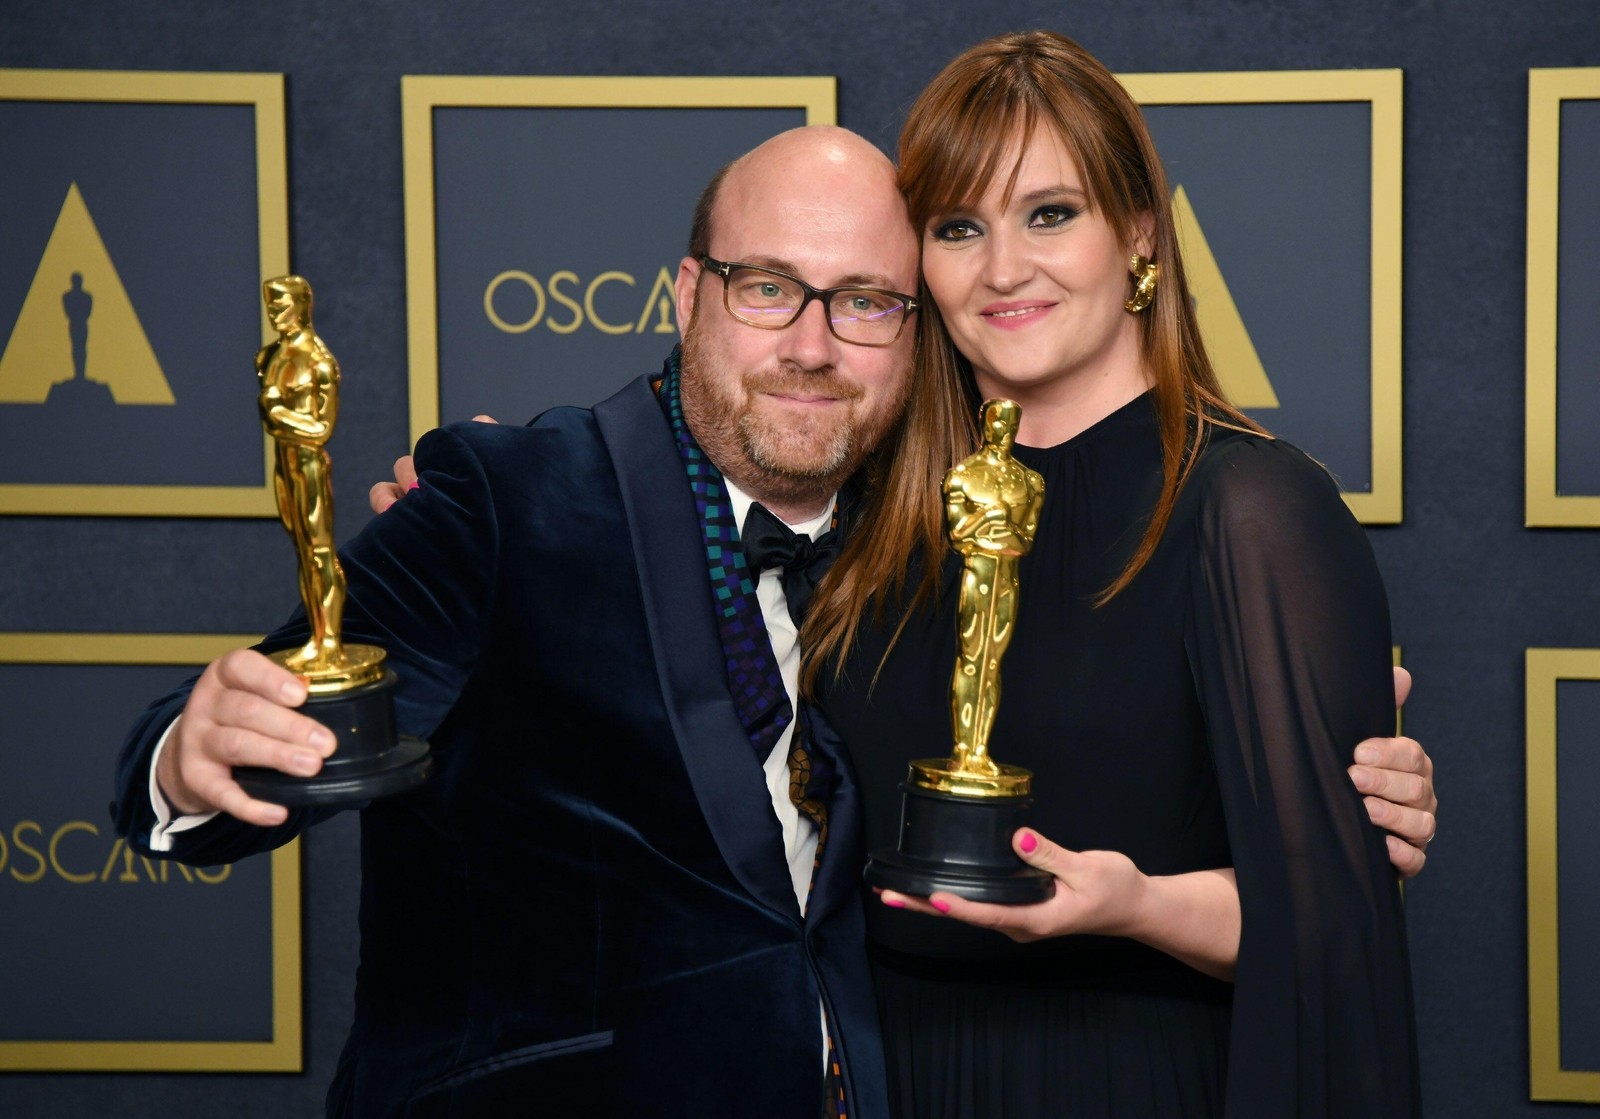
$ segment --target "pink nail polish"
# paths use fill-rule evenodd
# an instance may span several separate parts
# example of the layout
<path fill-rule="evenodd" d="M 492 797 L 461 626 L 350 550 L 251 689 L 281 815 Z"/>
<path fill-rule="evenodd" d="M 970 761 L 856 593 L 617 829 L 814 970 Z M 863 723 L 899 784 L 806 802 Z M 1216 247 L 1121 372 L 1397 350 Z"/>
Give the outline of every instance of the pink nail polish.
<path fill-rule="evenodd" d="M 885 906 L 899 909 L 904 908 L 905 904 L 902 900 L 895 898 L 883 898 L 882 901 Z"/>
<path fill-rule="evenodd" d="M 930 903 L 936 910 L 947 915 L 950 911 L 951 907 L 949 903 L 941 899 L 931 899 Z"/>
<path fill-rule="evenodd" d="M 420 480 L 414 480 L 408 487 L 408 491 L 418 489 L 420 488 Z"/>
<path fill-rule="evenodd" d="M 1030 832 L 1025 832 L 1019 842 L 1019 846 L 1024 854 L 1030 854 L 1037 848 L 1038 844 L 1036 836 Z"/>

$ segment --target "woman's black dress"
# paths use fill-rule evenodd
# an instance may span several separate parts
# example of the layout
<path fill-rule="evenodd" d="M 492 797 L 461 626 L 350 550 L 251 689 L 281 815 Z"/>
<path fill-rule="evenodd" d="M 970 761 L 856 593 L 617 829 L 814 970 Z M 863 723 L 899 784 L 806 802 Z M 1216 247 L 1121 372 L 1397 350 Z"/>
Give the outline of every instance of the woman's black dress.
<path fill-rule="evenodd" d="M 1143 396 L 1057 448 L 1016 448 L 1016 457 L 1045 476 L 1046 494 L 1037 542 L 1020 567 L 1020 614 L 1002 668 L 1003 691 L 990 745 L 996 760 L 1034 771 L 1034 824 L 1067 848 L 1119 850 L 1153 876 L 1232 865 L 1238 876 L 1244 927 L 1235 984 L 1217 982 L 1133 941 L 1077 935 L 1021 946 L 995 933 L 866 903 L 893 1098 L 900 1119 L 1078 1117 L 1410 1116 L 1417 1108 L 1415 1051 L 1404 930 L 1395 875 L 1345 771 L 1356 742 L 1394 729 L 1387 597 L 1366 539 L 1323 469 L 1286 443 L 1218 429 L 1209 439 L 1152 561 L 1124 592 L 1097 610 L 1091 600 L 1124 568 L 1160 492 L 1161 460 L 1152 399 Z M 862 785 L 870 848 L 893 847 L 907 761 L 950 753 L 948 685 L 955 658 L 957 558 L 946 560 L 938 606 L 913 617 L 869 688 L 898 617 L 867 628 L 841 682 L 826 685 L 821 705 L 846 742 Z"/>

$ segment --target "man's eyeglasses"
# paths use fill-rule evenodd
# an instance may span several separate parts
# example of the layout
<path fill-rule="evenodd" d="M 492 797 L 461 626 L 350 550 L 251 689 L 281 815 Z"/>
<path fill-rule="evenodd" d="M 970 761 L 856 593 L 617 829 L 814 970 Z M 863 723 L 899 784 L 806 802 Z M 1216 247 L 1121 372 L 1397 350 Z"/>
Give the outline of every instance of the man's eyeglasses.
<path fill-rule="evenodd" d="M 705 256 L 700 259 L 703 266 L 723 279 L 726 310 L 740 322 L 763 329 L 781 330 L 796 321 L 813 299 L 823 303 L 830 332 L 841 341 L 852 344 L 879 347 L 893 343 L 899 336 L 908 316 L 919 308 L 915 297 L 880 288 L 844 287 L 820 290 L 789 274 L 759 266 L 724 262 Z"/>

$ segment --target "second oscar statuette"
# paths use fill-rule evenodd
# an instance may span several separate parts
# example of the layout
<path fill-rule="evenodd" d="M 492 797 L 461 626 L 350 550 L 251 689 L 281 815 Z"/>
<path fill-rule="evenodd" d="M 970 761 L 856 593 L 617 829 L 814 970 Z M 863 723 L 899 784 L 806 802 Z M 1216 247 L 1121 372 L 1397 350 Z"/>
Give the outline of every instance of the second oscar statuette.
<path fill-rule="evenodd" d="M 256 361 L 261 419 L 275 446 L 274 485 L 281 521 L 292 538 L 298 558 L 299 587 L 311 635 L 302 647 L 270 654 L 271 658 L 305 680 L 310 694 L 300 711 L 324 724 L 335 734 L 338 746 L 315 777 L 299 777 L 262 767 L 238 767 L 233 776 L 251 797 L 287 806 L 348 805 L 409 791 L 425 782 L 432 766 L 428 742 L 396 733 L 393 693 L 398 679 L 385 664 L 385 650 L 374 646 L 344 643 L 340 632 L 347 584 L 333 544 L 331 465 L 325 446 L 337 418 L 339 366 L 311 324 L 312 291 L 299 275 L 266 280 L 262 288 L 267 313 L 280 338 L 261 349 Z"/>
<path fill-rule="evenodd" d="M 865 874 L 868 884 L 922 897 L 941 890 L 977 901 L 1028 905 L 1048 899 L 1053 894 L 1054 877 L 1021 861 L 1010 845 L 1015 831 L 1027 824 L 1033 775 L 1026 769 L 995 763 L 987 749 L 1000 695 L 1000 664 L 1018 616 L 1018 560 L 1031 549 L 1044 497 L 1044 479 L 1011 456 L 1022 409 L 1012 400 L 990 400 L 983 407 L 983 447 L 946 473 L 943 489 L 950 540 L 963 561 L 958 607 L 958 653 L 951 685 L 951 712 L 955 746 L 950 757 L 912 761 L 902 786 L 902 814 L 898 848 L 873 852 Z"/>

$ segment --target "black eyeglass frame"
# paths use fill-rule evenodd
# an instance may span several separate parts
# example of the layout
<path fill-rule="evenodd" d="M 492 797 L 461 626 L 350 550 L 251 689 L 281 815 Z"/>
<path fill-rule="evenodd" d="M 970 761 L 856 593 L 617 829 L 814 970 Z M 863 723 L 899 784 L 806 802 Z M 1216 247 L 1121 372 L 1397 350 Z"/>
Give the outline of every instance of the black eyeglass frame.
<path fill-rule="evenodd" d="M 894 290 L 861 285 L 845 285 L 828 289 L 816 289 L 798 277 L 776 269 L 739 262 L 724 262 L 705 255 L 699 258 L 704 269 L 721 277 L 724 287 L 724 308 L 738 321 L 757 329 L 772 330 L 784 329 L 796 322 L 812 300 L 821 301 L 829 331 L 843 343 L 878 348 L 894 344 L 902 333 L 909 317 L 920 308 L 916 298 Z M 798 285 L 805 294 L 792 318 L 780 324 L 754 322 L 736 313 L 729 304 L 729 280 L 734 269 L 744 269 L 779 278 Z M 857 291 L 889 296 L 902 302 L 904 309 L 894 335 L 883 342 L 870 342 L 845 337 L 839 333 L 827 312 L 833 297 L 841 293 Z"/>

